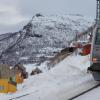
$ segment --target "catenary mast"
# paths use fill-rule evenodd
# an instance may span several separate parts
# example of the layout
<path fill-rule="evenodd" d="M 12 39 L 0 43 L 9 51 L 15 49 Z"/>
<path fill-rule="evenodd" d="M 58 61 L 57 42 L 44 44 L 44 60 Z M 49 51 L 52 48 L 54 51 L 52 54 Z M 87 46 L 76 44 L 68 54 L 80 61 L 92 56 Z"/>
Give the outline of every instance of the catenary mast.
<path fill-rule="evenodd" d="M 98 23 L 98 21 L 100 25 L 100 0 L 97 0 L 97 4 L 96 15 L 96 23 Z"/>

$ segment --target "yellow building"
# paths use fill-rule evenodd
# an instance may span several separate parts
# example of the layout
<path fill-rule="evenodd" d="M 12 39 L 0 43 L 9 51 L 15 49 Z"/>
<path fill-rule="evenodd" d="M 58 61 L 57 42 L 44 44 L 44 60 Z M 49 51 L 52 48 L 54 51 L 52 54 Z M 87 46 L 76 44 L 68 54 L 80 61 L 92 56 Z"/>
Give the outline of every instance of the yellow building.
<path fill-rule="evenodd" d="M 0 79 L 0 93 L 4 93 L 13 92 L 11 93 L 16 92 L 17 88 L 16 87 L 16 83 L 14 82 L 9 82 L 9 80 L 5 79 Z"/>
<path fill-rule="evenodd" d="M 19 64 L 13 67 L 6 64 L 0 64 L 0 93 L 1 93 L 16 92 L 17 88 L 17 84 L 23 83 L 24 79 L 28 77 L 28 73 L 26 71 L 25 67 Z"/>
<path fill-rule="evenodd" d="M 16 71 L 10 66 L 5 64 L 1 64 L 0 67 L 0 93 L 5 93 L 12 92 L 16 92 L 17 88 L 16 79 Z"/>

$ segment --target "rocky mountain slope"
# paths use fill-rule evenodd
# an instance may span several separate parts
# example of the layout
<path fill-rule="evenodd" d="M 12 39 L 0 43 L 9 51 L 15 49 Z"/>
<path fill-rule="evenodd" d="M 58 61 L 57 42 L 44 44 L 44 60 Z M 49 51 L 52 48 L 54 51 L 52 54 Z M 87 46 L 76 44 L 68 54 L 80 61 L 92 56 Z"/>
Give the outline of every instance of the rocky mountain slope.
<path fill-rule="evenodd" d="M 46 60 L 47 60 L 53 56 L 54 56 L 62 49 L 66 47 L 70 44 L 69 42 L 75 38 L 76 34 L 84 31 L 88 29 L 88 27 L 92 26 L 93 22 L 93 20 L 80 15 L 73 15 L 55 16 L 44 16 L 40 14 L 36 14 L 29 22 L 28 24 L 23 27 L 20 31 L 13 33 L 9 33 L 0 35 L 0 63 L 4 63 L 14 65 L 18 63 L 26 64 L 31 63 L 38 63 L 38 64 Z"/>

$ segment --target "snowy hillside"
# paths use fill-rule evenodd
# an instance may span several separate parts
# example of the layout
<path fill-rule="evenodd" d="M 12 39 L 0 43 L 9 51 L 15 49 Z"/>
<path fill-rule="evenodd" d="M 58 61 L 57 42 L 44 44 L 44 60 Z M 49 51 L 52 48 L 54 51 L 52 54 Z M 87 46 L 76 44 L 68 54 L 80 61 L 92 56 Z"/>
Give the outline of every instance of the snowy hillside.
<path fill-rule="evenodd" d="M 50 70 L 44 73 L 38 75 L 32 76 L 31 76 L 27 79 L 26 79 L 24 83 L 18 86 L 18 91 L 16 93 L 12 94 L 0 95 L 3 99 L 4 100 L 9 100 L 11 98 L 15 98 L 17 99 L 12 99 L 15 100 L 49 100 L 68 100 L 69 97 L 71 97 L 77 93 L 81 93 L 79 92 L 82 91 L 89 88 L 89 87 L 93 86 L 98 83 L 94 81 L 91 74 L 87 73 L 87 67 L 90 66 L 89 58 L 89 54 L 88 56 L 71 55 L 65 59 L 60 63 Z M 20 97 L 18 98 L 15 97 Z"/>
<path fill-rule="evenodd" d="M 74 39 L 76 35 L 76 33 L 78 34 L 88 29 L 93 24 L 93 20 L 80 15 L 73 15 L 55 16 L 44 16 L 40 14 L 35 14 L 37 15 L 33 16 L 32 20 L 19 31 L 14 33 L 11 33 L 0 35 L 0 63 L 4 63 L 14 65 L 18 63 L 26 64 L 31 63 L 38 63 L 38 64 L 54 56 L 63 48 L 67 47 L 70 43 L 70 41 Z"/>

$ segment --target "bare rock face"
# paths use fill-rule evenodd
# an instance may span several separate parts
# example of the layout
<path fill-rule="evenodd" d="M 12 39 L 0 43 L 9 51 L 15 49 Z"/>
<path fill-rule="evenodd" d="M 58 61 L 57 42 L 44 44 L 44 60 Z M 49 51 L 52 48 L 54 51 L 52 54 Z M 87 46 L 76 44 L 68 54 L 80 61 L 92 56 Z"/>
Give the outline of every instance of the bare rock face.
<path fill-rule="evenodd" d="M 13 33 L 9 33 L 0 35 L 0 63 L 15 65 L 19 63 L 23 64 L 34 63 L 38 63 L 38 64 L 44 61 L 49 59 L 54 56 L 62 49 L 68 46 L 71 40 L 73 40 L 74 37 L 75 39 L 76 33 L 79 33 L 85 30 L 92 25 L 92 21 L 90 19 L 86 19 L 84 16 L 76 15 L 55 16 L 44 16 L 40 14 L 36 14 L 28 24 L 23 27 L 23 29 L 17 32 Z"/>

